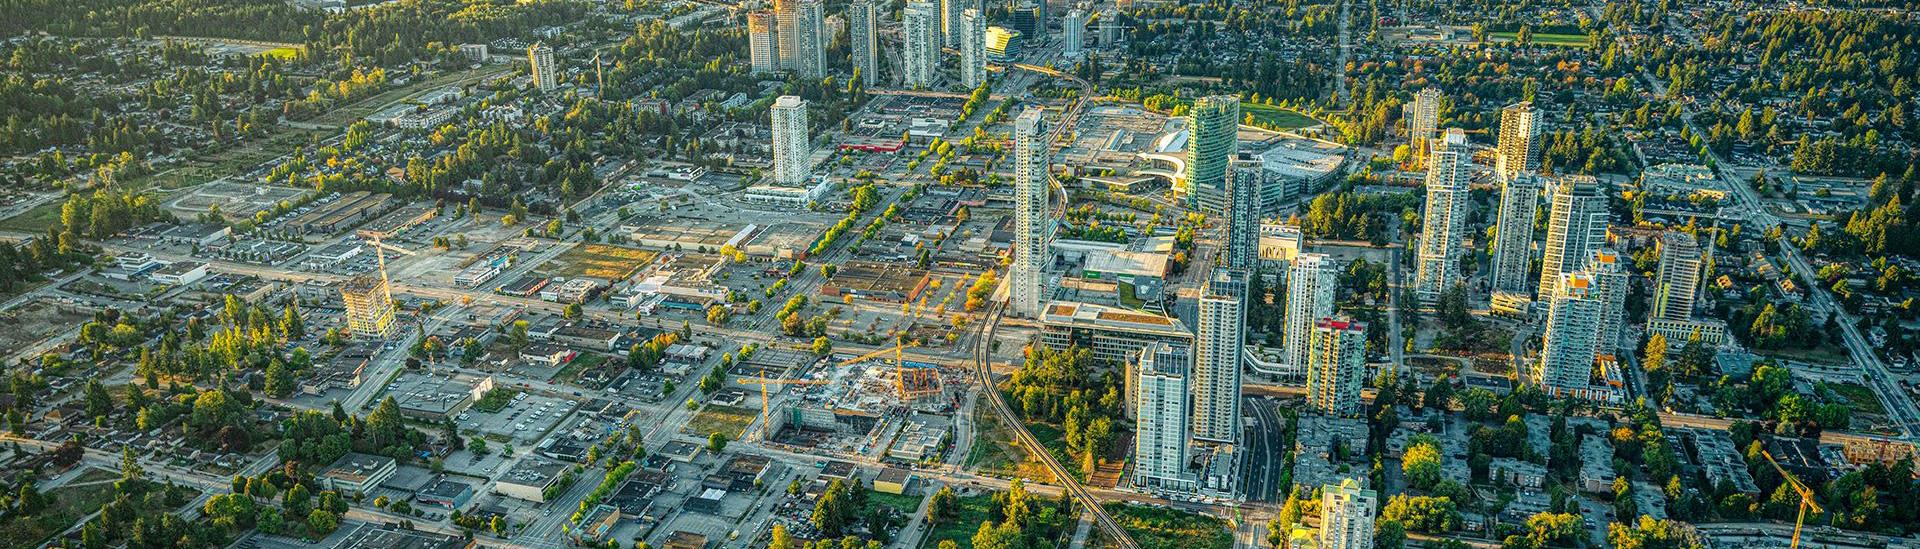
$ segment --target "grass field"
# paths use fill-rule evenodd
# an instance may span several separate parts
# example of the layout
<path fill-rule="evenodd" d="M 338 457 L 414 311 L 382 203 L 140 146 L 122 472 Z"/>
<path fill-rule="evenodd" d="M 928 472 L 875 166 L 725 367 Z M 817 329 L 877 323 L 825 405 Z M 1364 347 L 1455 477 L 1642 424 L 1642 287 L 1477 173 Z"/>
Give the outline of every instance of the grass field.
<path fill-rule="evenodd" d="M 979 428 L 979 434 L 966 459 L 966 466 L 985 474 L 1010 478 L 1027 478 L 1052 480 L 1052 476 L 1045 467 L 1031 456 L 1012 436 L 998 418 L 986 406 L 976 407 L 975 420 Z"/>
<path fill-rule="evenodd" d="M 0 520 L 0 546 L 11 547 L 37 547 L 87 514 L 98 510 L 115 497 L 113 483 L 99 483 L 85 486 L 73 486 L 56 489 L 47 493 L 47 507 L 31 515 L 14 514 Z M 81 482 L 99 479 L 93 471 L 87 471 L 75 480 Z"/>
<path fill-rule="evenodd" d="M 1757 350 L 1756 353 L 1763 356 L 1780 358 L 1820 364 L 1847 364 L 1852 359 L 1845 349 L 1837 346 L 1822 343 L 1810 348 L 1789 348 Z"/>
<path fill-rule="evenodd" d="M 1275 106 L 1242 102 L 1241 107 L 1243 112 L 1251 116 L 1255 124 L 1262 127 L 1279 130 L 1291 130 L 1319 125 L 1321 122 L 1311 117 L 1293 110 Z"/>
<path fill-rule="evenodd" d="M 58 222 L 63 200 L 53 200 L 35 207 L 16 216 L 0 220 L 0 229 L 5 229 L 41 233 Z"/>
<path fill-rule="evenodd" d="M 1885 415 L 1886 411 L 1879 399 L 1870 388 L 1859 384 L 1847 383 L 1845 384 L 1826 384 L 1825 387 L 1844 398 L 1851 404 L 1851 408 L 1855 413 L 1863 415 Z"/>
<path fill-rule="evenodd" d="M 284 61 L 290 60 L 300 53 L 296 48 L 284 47 L 272 49 L 262 53 L 260 55 L 273 58 Z"/>
<path fill-rule="evenodd" d="M 947 540 L 953 541 L 962 549 L 972 549 L 971 540 L 982 522 L 992 518 L 992 494 L 979 494 L 957 498 L 958 511 L 954 518 L 934 524 L 922 542 L 921 548 L 932 548 Z M 1064 547 L 1068 544 L 1062 538 L 1071 536 L 1070 521 L 1073 517 L 1059 515 L 1057 500 L 1036 495 L 1030 508 L 1035 511 L 1030 525 L 1023 529 L 1025 533 L 1036 538 L 1037 542 L 1030 547 Z M 1056 540 L 1058 544 L 1048 544 Z"/>
<path fill-rule="evenodd" d="M 1573 47 L 1585 47 L 1588 43 L 1587 37 L 1583 35 L 1535 32 L 1532 36 L 1532 43 L 1536 45 L 1543 45 Z M 1518 32 L 1492 32 L 1488 35 L 1493 40 L 1503 42 L 1510 42 L 1517 37 Z"/>
<path fill-rule="evenodd" d="M 381 110 L 404 99 L 435 89 L 464 82 L 475 82 L 501 74 L 511 70 L 509 66 L 488 66 L 475 71 L 457 71 L 439 74 L 404 87 L 396 88 L 320 115 L 308 122 L 321 125 L 344 126 Z"/>
<path fill-rule="evenodd" d="M 1209 516 L 1183 511 L 1107 502 L 1104 507 L 1113 518 L 1123 526 L 1138 545 L 1143 549 L 1231 549 L 1234 545 L 1233 537 L 1225 520 Z"/>
<path fill-rule="evenodd" d="M 708 405 L 691 419 L 686 429 L 691 435 L 706 436 L 716 432 L 724 434 L 732 440 L 738 440 L 748 426 L 758 414 L 757 410 L 749 408 L 718 405 Z"/>
<path fill-rule="evenodd" d="M 582 244 L 568 250 L 542 266 L 540 270 L 552 276 L 575 277 L 588 277 L 606 280 L 619 280 L 627 277 L 652 262 L 658 254 L 650 251 L 602 244 Z"/>
<path fill-rule="evenodd" d="M 918 510 L 923 496 L 911 493 L 898 495 L 869 490 L 860 516 L 867 516 L 874 508 L 882 506 L 890 507 L 898 511 L 905 516 L 913 516 Z"/>
<path fill-rule="evenodd" d="M 609 358 L 605 355 L 590 352 L 581 354 L 558 371 L 548 381 L 555 383 L 571 383 L 578 379 L 583 372 L 604 365 Z"/>

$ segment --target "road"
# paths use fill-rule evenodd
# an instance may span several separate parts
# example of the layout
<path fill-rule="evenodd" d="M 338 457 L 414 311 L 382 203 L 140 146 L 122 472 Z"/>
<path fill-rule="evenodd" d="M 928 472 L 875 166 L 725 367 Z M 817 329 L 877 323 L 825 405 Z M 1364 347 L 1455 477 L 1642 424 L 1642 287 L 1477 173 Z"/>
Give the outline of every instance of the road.
<path fill-rule="evenodd" d="M 1814 307 L 1830 314 L 1841 328 L 1842 338 L 1854 363 L 1861 367 L 1869 384 L 1879 396 L 1890 417 L 1902 433 L 1901 438 L 1909 443 L 1920 441 L 1920 407 L 1916 407 L 1912 396 L 1881 360 L 1874 348 L 1860 333 L 1857 318 L 1846 312 L 1825 286 L 1815 279 L 1816 272 L 1783 230 L 1780 237 L 1774 241 L 1778 246 L 1779 254 L 1810 294 Z M 1762 231 L 1781 225 L 1781 219 L 1768 210 L 1758 193 L 1732 171 L 1732 164 L 1709 148 L 1704 149 L 1716 173 L 1733 192 L 1734 204 L 1731 208 L 1735 213 L 1743 215 L 1757 230 Z M 1696 111 L 1691 103 L 1684 103 L 1685 107 L 1683 118 L 1695 135 L 1704 135 L 1694 118 Z M 1642 77 L 1654 85 L 1655 89 L 1664 95 L 1666 85 L 1650 74 L 1642 72 Z"/>

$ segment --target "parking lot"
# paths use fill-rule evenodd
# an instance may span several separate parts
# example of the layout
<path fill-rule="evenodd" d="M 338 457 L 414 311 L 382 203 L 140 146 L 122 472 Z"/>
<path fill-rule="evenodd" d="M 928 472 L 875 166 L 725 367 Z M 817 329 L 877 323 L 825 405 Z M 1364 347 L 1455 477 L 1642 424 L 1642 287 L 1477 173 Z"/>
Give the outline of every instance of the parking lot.
<path fill-rule="evenodd" d="M 510 439 L 517 445 L 528 446 L 539 440 L 573 410 L 575 404 L 567 400 L 545 397 L 521 392 L 508 404 L 497 412 L 489 413 L 474 407 L 454 418 L 461 429 L 496 438 L 504 437 Z"/>

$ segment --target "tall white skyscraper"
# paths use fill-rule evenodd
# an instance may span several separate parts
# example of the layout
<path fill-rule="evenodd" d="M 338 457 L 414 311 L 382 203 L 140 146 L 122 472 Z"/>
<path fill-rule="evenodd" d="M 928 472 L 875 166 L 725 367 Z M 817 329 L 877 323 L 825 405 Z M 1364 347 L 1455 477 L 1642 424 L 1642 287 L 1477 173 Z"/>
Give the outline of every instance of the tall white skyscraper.
<path fill-rule="evenodd" d="M 1595 355 L 1614 355 L 1625 327 L 1624 314 L 1626 300 L 1630 282 L 1625 259 L 1611 248 L 1601 247 L 1595 249 L 1589 256 L 1584 269 L 1594 282 L 1594 297 L 1600 302 Z"/>
<path fill-rule="evenodd" d="M 786 95 L 778 97 L 770 108 L 771 117 L 774 181 L 780 185 L 794 187 L 805 186 L 810 176 L 810 155 L 807 102 L 798 96 Z"/>
<path fill-rule="evenodd" d="M 874 0 L 856 0 L 848 6 L 847 17 L 849 28 L 851 66 L 858 72 L 861 83 L 870 86 L 884 81 L 880 72 L 879 56 L 881 52 L 878 29 L 878 21 L 879 13 Z"/>
<path fill-rule="evenodd" d="M 1520 102 L 1502 108 L 1495 160 L 1495 173 L 1500 180 L 1507 181 L 1522 173 L 1535 173 L 1538 169 L 1538 136 L 1539 132 L 1538 115 L 1531 102 Z"/>
<path fill-rule="evenodd" d="M 981 10 L 969 8 L 961 13 L 958 24 L 959 35 L 958 45 L 961 55 L 960 74 L 963 85 L 970 89 L 975 88 L 986 82 L 987 77 L 986 62 L 987 58 L 986 45 L 986 16 Z"/>
<path fill-rule="evenodd" d="M 1652 305 L 1649 311 L 1650 318 L 1662 320 L 1690 321 L 1703 270 L 1702 250 L 1694 236 L 1676 231 L 1663 233 L 1658 243 L 1659 265 L 1654 282 L 1655 288 Z"/>
<path fill-rule="evenodd" d="M 1187 385 L 1189 367 L 1192 357 L 1189 349 L 1185 344 L 1154 342 L 1144 347 L 1133 371 L 1134 402 L 1135 424 L 1133 484 L 1141 488 L 1186 491 L 1193 489 L 1194 476 L 1186 471 L 1189 428 L 1189 389 Z"/>
<path fill-rule="evenodd" d="M 1531 280 L 1530 266 L 1534 224 L 1541 185 L 1539 178 L 1530 172 L 1504 180 L 1501 185 L 1491 272 L 1491 287 L 1494 292 L 1522 295 L 1527 295 Z"/>
<path fill-rule="evenodd" d="M 1424 155 L 1438 128 L 1438 116 L 1443 95 L 1439 90 L 1432 88 L 1425 88 L 1415 94 L 1413 100 L 1405 106 L 1403 111 L 1411 147 L 1415 155 Z"/>
<path fill-rule="evenodd" d="M 1109 6 L 1102 11 L 1099 19 L 1098 34 L 1099 46 L 1103 48 L 1111 48 L 1117 45 L 1120 39 L 1121 25 L 1118 18 L 1120 13 L 1115 6 Z"/>
<path fill-rule="evenodd" d="M 1078 59 L 1083 53 L 1086 27 L 1088 18 L 1087 12 L 1083 8 L 1076 7 L 1069 10 L 1063 18 L 1063 54 L 1070 59 Z"/>
<path fill-rule="evenodd" d="M 1256 163 L 1236 162 L 1228 176 L 1225 236 L 1224 248 L 1220 252 L 1223 267 L 1250 272 L 1258 268 L 1262 205 L 1260 192 L 1262 167 Z"/>
<path fill-rule="evenodd" d="M 1198 302 L 1193 380 L 1193 439 L 1234 444 L 1240 431 L 1241 365 L 1243 361 L 1246 287 L 1246 273 L 1225 269 L 1215 269 L 1207 281 Z"/>
<path fill-rule="evenodd" d="M 1037 319 L 1045 300 L 1045 279 L 1042 271 L 1047 257 L 1048 241 L 1049 145 L 1044 120 L 1044 109 L 1028 108 L 1014 120 L 1014 178 L 1015 212 L 1013 258 L 1009 278 L 1011 309 L 1016 316 Z"/>
<path fill-rule="evenodd" d="M 1291 266 L 1287 281 L 1287 297 L 1285 317 L 1285 356 L 1287 365 L 1294 368 L 1305 368 L 1309 363 L 1310 337 L 1315 324 L 1319 319 L 1334 316 L 1339 267 L 1331 257 L 1317 253 L 1298 254 Z"/>
<path fill-rule="evenodd" d="M 908 0 L 902 12 L 903 32 L 904 41 L 902 55 L 902 78 L 905 85 L 912 88 L 929 88 L 933 85 L 940 56 L 941 43 L 943 39 L 940 29 L 940 5 L 930 0 Z"/>
<path fill-rule="evenodd" d="M 1540 360 L 1538 377 L 1545 388 L 1554 393 L 1583 390 L 1588 387 L 1595 358 L 1596 341 L 1599 334 L 1602 303 L 1596 294 L 1594 281 L 1587 273 L 1576 272 L 1563 274 L 1554 286 L 1554 294 L 1544 294 L 1551 300 Z"/>
<path fill-rule="evenodd" d="M 938 0 L 940 9 L 940 31 L 945 45 L 959 49 L 965 39 L 966 27 L 964 17 L 965 11 L 971 9 L 979 10 L 984 16 L 985 10 L 980 0 Z"/>
<path fill-rule="evenodd" d="M 1429 156 L 1426 178 L 1426 208 L 1419 250 L 1415 286 L 1416 298 L 1427 303 L 1437 301 L 1440 295 L 1460 281 L 1457 272 L 1458 253 L 1465 235 L 1465 223 L 1470 202 L 1470 152 L 1467 148 L 1464 131 L 1453 127 L 1446 132 L 1446 137 L 1436 141 Z"/>
<path fill-rule="evenodd" d="M 1563 275 L 1580 269 L 1593 249 L 1604 245 L 1607 231 L 1607 204 L 1596 179 L 1589 176 L 1565 176 L 1554 184 L 1538 294 L 1543 301 L 1558 295 L 1557 287 Z"/>
<path fill-rule="evenodd" d="M 778 25 L 776 16 L 772 11 L 760 10 L 751 12 L 747 15 L 749 46 L 749 56 L 751 72 L 755 74 L 771 73 L 780 70 L 780 63 L 778 39 Z"/>
<path fill-rule="evenodd" d="M 827 65 L 825 59 L 826 41 L 824 25 L 825 21 L 823 3 L 819 0 L 776 0 L 774 8 L 778 26 L 778 38 L 777 43 L 781 67 L 805 78 L 820 78 L 825 76 Z"/>
<path fill-rule="evenodd" d="M 1370 549 L 1374 547 L 1374 514 L 1378 504 L 1378 497 L 1375 491 L 1362 488 L 1357 480 L 1349 478 L 1336 485 L 1323 485 L 1321 508 L 1322 514 L 1319 549 Z"/>
<path fill-rule="evenodd" d="M 557 87 L 558 69 L 553 49 L 541 42 L 537 42 L 528 48 L 528 55 L 532 80 L 536 88 L 541 91 L 548 91 Z"/>
<path fill-rule="evenodd" d="M 1345 319 L 1321 318 L 1316 322 L 1309 339 L 1309 357 L 1307 371 L 1308 406 L 1320 414 L 1339 417 L 1361 417 L 1361 390 L 1366 372 L 1365 348 L 1366 344 L 1366 329 L 1364 324 Z"/>

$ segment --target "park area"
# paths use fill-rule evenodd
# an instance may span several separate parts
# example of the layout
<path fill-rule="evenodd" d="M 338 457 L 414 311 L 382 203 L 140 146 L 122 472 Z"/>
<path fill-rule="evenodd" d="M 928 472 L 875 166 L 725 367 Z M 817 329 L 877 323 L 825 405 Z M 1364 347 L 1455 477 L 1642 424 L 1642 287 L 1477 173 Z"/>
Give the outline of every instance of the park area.
<path fill-rule="evenodd" d="M 1105 503 L 1104 507 L 1114 520 L 1122 525 L 1141 549 L 1231 549 L 1235 543 L 1227 521 L 1211 516 L 1179 510 L 1120 503 Z"/>
<path fill-rule="evenodd" d="M 540 271 L 550 276 L 573 278 L 584 277 L 613 281 L 625 279 L 650 263 L 659 254 L 651 251 L 610 245 L 589 243 L 576 246 L 556 257 L 541 267 Z"/>
<path fill-rule="evenodd" d="M 1271 130 L 1284 131 L 1315 126 L 1321 124 L 1319 120 L 1294 110 L 1276 106 L 1254 103 L 1243 102 L 1241 106 L 1242 111 L 1252 119 L 1252 125 Z"/>
<path fill-rule="evenodd" d="M 992 493 L 983 493 L 955 498 L 957 510 L 949 518 L 933 523 L 921 547 L 929 548 L 938 547 L 943 541 L 953 541 L 961 549 L 972 549 L 974 536 L 982 523 L 994 519 L 997 515 Z M 1067 547 L 1073 532 L 1071 525 L 1074 517 L 1060 513 L 1060 500 L 1034 494 L 1030 507 L 1032 515 L 1022 533 L 1031 542 L 1028 547 Z"/>
<path fill-rule="evenodd" d="M 1050 482 L 1053 477 L 1044 465 L 1032 457 L 1014 436 L 986 406 L 976 407 L 975 420 L 979 428 L 978 438 L 969 450 L 966 460 L 966 466 L 988 475 L 1006 478 L 1030 478 Z"/>
<path fill-rule="evenodd" d="M 1531 36 L 1531 44 L 1538 45 L 1573 47 L 1584 47 L 1588 45 L 1588 39 L 1585 35 L 1535 32 Z M 1512 42 L 1518 37 L 1518 32 L 1492 32 L 1488 34 L 1493 40 L 1501 42 Z"/>

